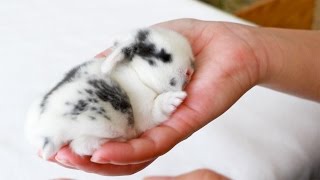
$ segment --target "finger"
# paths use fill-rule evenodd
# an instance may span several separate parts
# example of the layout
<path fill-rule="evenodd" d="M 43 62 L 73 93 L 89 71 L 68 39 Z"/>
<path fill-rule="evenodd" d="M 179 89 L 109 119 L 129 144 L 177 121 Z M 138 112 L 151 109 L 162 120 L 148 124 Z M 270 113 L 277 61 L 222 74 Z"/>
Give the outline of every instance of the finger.
<path fill-rule="evenodd" d="M 67 163 L 69 162 L 64 162 L 63 164 L 55 160 L 51 160 L 53 161 L 49 161 L 55 163 L 61 166 L 69 169 L 78 170 L 78 169 L 74 167 L 74 165 Z"/>
<path fill-rule="evenodd" d="M 161 155 L 167 151 L 167 147 L 171 147 L 175 145 L 180 139 L 180 138 L 171 128 L 163 126 L 154 128 L 151 132 L 146 132 L 141 138 L 131 140 L 127 142 L 110 142 L 105 144 L 92 155 L 91 161 L 93 162 L 105 164 L 105 163 L 120 164 L 129 164 L 145 162 L 155 158 Z M 160 143 L 164 143 L 164 146 L 159 146 Z M 169 136 L 171 139 L 166 138 Z"/>
<path fill-rule="evenodd" d="M 75 168 L 81 170 L 91 173 L 96 173 L 102 175 L 106 175 L 110 176 L 117 175 L 127 175 L 132 174 L 141 170 L 150 164 L 152 161 L 145 162 L 140 164 L 119 165 L 107 164 L 97 164 L 90 161 L 90 157 L 88 156 L 83 156 L 83 157 L 75 155 L 69 148 L 65 147 L 59 151 L 56 157 L 57 161 L 61 161 L 62 159 L 62 163 L 68 162 L 68 165 L 72 165 Z"/>
<path fill-rule="evenodd" d="M 49 159 L 46 160 L 53 163 L 55 163 L 66 168 L 73 169 L 77 169 L 75 168 L 70 164 L 67 163 L 69 162 L 64 162 L 63 164 L 57 161 L 55 158 L 56 155 L 51 156 Z M 38 156 L 39 157 L 43 159 L 41 150 L 39 150 L 37 154 Z"/>
<path fill-rule="evenodd" d="M 207 180 L 225 180 L 229 179 L 217 173 L 212 171 L 213 170 L 203 169 L 199 169 L 201 170 L 197 170 L 187 173 L 175 177 L 165 176 L 160 176 L 148 177 L 143 180 L 192 180 L 196 179 Z"/>
<path fill-rule="evenodd" d="M 195 179 L 210 180 L 226 180 L 227 178 L 211 170 L 205 169 L 199 169 L 201 170 L 197 170 L 184 174 L 180 175 L 175 178 L 178 180 L 191 180 Z"/>

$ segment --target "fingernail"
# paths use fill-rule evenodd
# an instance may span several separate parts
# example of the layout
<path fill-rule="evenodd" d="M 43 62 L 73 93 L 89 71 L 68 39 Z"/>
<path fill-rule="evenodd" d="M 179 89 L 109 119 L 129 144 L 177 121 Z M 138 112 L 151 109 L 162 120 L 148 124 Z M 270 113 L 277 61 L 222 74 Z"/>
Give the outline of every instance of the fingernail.
<path fill-rule="evenodd" d="M 55 157 L 55 160 L 60 163 L 66 166 L 70 167 L 74 167 L 74 165 L 67 160 L 63 158 L 59 157 Z"/>
<path fill-rule="evenodd" d="M 106 164 L 110 163 L 110 161 L 102 159 L 98 157 L 94 156 L 92 156 L 90 160 L 92 162 L 100 164 Z"/>
<path fill-rule="evenodd" d="M 144 180 L 172 180 L 175 178 L 168 176 L 155 176 L 151 177 L 145 177 Z"/>

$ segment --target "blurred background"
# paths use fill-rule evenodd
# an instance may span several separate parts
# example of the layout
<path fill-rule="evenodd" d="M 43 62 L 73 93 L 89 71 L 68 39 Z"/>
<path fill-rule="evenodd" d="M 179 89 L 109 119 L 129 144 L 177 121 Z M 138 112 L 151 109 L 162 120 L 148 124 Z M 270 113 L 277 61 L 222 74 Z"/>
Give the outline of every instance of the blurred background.
<path fill-rule="evenodd" d="M 200 0 L 202 1 L 226 11 L 244 19 L 248 20 L 262 26 L 275 27 L 289 28 L 302 29 L 320 29 L 320 0 Z"/>

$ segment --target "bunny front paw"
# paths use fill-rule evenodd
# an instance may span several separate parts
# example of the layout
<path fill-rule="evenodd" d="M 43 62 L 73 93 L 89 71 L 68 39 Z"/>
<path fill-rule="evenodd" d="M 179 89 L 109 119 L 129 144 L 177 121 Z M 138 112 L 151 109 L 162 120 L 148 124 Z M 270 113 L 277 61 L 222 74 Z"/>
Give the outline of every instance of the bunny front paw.
<path fill-rule="evenodd" d="M 183 101 L 186 97 L 187 96 L 186 92 L 182 91 L 171 91 L 159 95 L 155 100 L 155 103 L 153 109 L 153 114 L 154 118 L 153 118 L 156 122 L 160 123 L 168 119 L 170 116 L 177 108 Z"/>
<path fill-rule="evenodd" d="M 161 107 L 160 107 L 163 113 L 169 116 L 172 114 L 183 101 L 186 97 L 187 96 L 186 92 L 182 91 L 177 91 L 179 92 L 168 92 L 166 93 L 161 97 L 162 99 Z"/>

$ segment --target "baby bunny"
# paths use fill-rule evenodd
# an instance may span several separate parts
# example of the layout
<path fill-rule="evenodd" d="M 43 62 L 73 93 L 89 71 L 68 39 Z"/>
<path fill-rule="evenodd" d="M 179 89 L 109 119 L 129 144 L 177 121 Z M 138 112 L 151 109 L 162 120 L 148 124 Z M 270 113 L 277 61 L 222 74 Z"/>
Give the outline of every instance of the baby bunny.
<path fill-rule="evenodd" d="M 48 159 L 53 155 L 64 145 L 68 144 L 75 153 L 81 155 L 90 155 L 104 143 L 111 140 L 122 141 L 136 137 L 140 134 L 168 119 L 185 98 L 187 93 L 182 90 L 190 79 L 194 70 L 193 63 L 194 59 L 191 48 L 188 42 L 182 35 L 169 30 L 154 28 L 144 28 L 134 32 L 116 42 L 109 56 L 105 59 L 96 59 L 89 61 L 74 68 L 51 90 L 31 106 L 28 114 L 26 126 L 26 135 L 30 142 L 41 151 L 43 158 Z"/>

